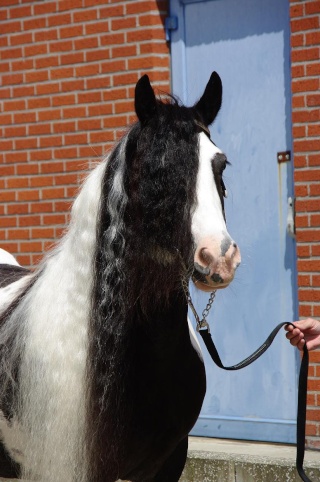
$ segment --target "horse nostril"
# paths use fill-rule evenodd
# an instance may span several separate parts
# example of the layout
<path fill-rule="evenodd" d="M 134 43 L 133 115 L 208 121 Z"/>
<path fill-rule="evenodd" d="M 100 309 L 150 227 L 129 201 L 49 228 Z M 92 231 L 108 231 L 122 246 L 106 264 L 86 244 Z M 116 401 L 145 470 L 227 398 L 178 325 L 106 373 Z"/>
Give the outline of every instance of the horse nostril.
<path fill-rule="evenodd" d="M 199 264 L 196 262 L 194 262 L 194 266 L 195 270 L 201 274 L 206 276 L 209 275 L 210 271 L 210 268 L 208 267 L 204 267 Z"/>
<path fill-rule="evenodd" d="M 234 241 L 233 246 L 235 248 L 237 248 L 237 245 Z"/>

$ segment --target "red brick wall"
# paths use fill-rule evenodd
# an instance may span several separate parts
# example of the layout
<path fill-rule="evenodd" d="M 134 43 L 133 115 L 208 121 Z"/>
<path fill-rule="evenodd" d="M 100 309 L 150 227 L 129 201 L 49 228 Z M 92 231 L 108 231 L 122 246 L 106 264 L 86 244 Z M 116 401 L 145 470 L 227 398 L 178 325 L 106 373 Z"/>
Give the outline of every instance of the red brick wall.
<path fill-rule="evenodd" d="M 169 53 L 163 26 L 167 5 L 167 0 L 132 0 L 128 1 L 108 0 L 0 0 L 0 76 L 0 245 L 14 254 L 23 265 L 34 265 L 50 243 L 59 237 L 66 222 L 70 201 L 88 164 L 97 161 L 115 141 L 124 127 L 134 119 L 132 102 L 134 85 L 142 74 L 148 73 L 154 85 L 165 91 L 169 91 Z"/>
<path fill-rule="evenodd" d="M 298 260 L 298 284 L 299 316 L 304 317 L 311 316 L 320 318 L 320 91 L 320 0 L 290 0 L 291 9 L 292 79 L 292 107 L 294 150 L 296 213 L 297 246 Z M 320 351 L 310 352 L 311 363 L 309 375 L 307 446 L 320 449 Z"/>

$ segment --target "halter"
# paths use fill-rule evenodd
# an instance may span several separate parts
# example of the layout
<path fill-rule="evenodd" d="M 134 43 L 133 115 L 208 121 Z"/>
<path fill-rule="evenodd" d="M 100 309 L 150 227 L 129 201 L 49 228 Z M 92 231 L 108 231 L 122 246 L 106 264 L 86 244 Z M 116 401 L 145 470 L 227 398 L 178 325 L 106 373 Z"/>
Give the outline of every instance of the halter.
<path fill-rule="evenodd" d="M 205 125 L 199 121 L 197 120 L 194 121 L 197 126 L 209 137 L 209 139 L 211 138 L 211 134 L 209 128 Z"/>
<path fill-rule="evenodd" d="M 182 285 L 186 298 L 187 302 L 193 313 L 197 323 L 197 331 L 201 336 L 210 355 L 215 364 L 220 368 L 230 371 L 241 369 L 249 365 L 259 358 L 271 345 L 275 337 L 281 328 L 286 325 L 294 325 L 288 322 L 283 322 L 277 325 L 263 344 L 253 353 L 242 361 L 235 365 L 227 367 L 223 365 L 210 333 L 210 328 L 206 320 L 216 295 L 216 291 L 211 292 L 207 305 L 203 311 L 201 321 L 192 301 L 188 286 L 189 279 L 184 275 L 182 281 Z M 297 428 L 297 436 L 296 469 L 301 479 L 305 482 L 312 482 L 305 473 L 303 467 L 305 448 L 306 405 L 307 401 L 307 386 L 309 361 L 308 350 L 304 343 L 303 352 L 303 356 L 300 367 L 298 393 Z"/>

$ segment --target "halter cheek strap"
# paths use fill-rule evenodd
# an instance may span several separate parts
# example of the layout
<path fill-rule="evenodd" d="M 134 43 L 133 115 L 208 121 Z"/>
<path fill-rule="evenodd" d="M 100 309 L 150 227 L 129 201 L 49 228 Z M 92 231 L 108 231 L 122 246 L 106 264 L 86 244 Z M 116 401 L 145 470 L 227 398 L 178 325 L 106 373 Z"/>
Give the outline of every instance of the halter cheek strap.
<path fill-rule="evenodd" d="M 195 120 L 195 124 L 209 137 L 210 140 L 211 136 L 209 128 L 199 121 L 197 120 Z"/>

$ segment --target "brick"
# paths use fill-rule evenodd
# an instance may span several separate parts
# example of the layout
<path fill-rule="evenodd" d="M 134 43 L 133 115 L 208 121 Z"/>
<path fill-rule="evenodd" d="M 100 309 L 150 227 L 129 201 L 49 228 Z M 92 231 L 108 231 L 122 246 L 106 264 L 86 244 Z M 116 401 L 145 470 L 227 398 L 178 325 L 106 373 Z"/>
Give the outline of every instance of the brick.
<path fill-rule="evenodd" d="M 98 16 L 98 10 L 96 9 L 83 9 L 80 11 L 75 11 L 73 14 L 73 22 L 76 23 L 80 22 L 83 23 L 88 22 L 93 20 L 97 20 Z"/>
<path fill-rule="evenodd" d="M 33 17 L 35 18 L 24 20 L 23 23 L 23 29 L 24 31 L 29 30 L 37 30 L 35 29 L 41 30 L 45 29 L 47 26 L 47 21 L 46 17 Z"/>
<path fill-rule="evenodd" d="M 119 32 L 115 33 L 113 32 L 105 35 L 101 35 L 100 38 L 100 42 L 101 46 L 105 46 L 125 44 L 125 35 L 123 32 Z"/>
<path fill-rule="evenodd" d="M 83 7 L 83 1 L 81 0 L 60 0 L 57 6 L 59 11 L 70 10 L 81 8 Z"/>
<path fill-rule="evenodd" d="M 58 41 L 50 43 L 49 48 L 50 53 L 55 53 L 71 51 L 73 50 L 72 41 L 70 40 L 65 40 L 61 41 Z"/>
<path fill-rule="evenodd" d="M 63 95 L 57 95 L 52 98 L 52 105 L 53 107 L 60 106 L 71 105 L 75 104 L 76 101 L 75 94 L 67 94 Z"/>
<path fill-rule="evenodd" d="M 63 148 L 56 148 L 54 152 L 54 159 L 64 160 L 65 159 L 73 159 L 77 157 L 77 148 L 73 147 L 67 147 Z M 54 171 L 57 172 L 62 172 L 63 168 L 62 170 L 63 165 L 61 164 L 62 167 L 61 167 L 59 171 Z"/>
<path fill-rule="evenodd" d="M 27 101 L 27 108 L 28 110 L 37 109 L 42 109 L 50 107 L 51 101 L 50 97 L 32 97 L 34 98 L 29 98 Z"/>
<path fill-rule="evenodd" d="M 313 14 L 316 13 L 320 13 L 320 5 L 318 0 L 315 0 L 310 2 L 306 2 L 305 7 L 305 11 L 307 15 Z"/>
<path fill-rule="evenodd" d="M 61 110 L 59 109 L 45 109 L 47 110 L 39 111 L 38 110 L 37 115 L 39 122 L 51 120 L 56 120 L 61 118 Z"/>
<path fill-rule="evenodd" d="M 15 227 L 17 226 L 18 218 L 16 217 L 3 216 L 2 218 L 1 216 L 0 223 L 2 228 L 6 227 Z"/>
<path fill-rule="evenodd" d="M 55 181 L 53 176 L 35 176 L 30 179 L 30 186 L 32 187 L 36 187 L 53 186 Z"/>
<path fill-rule="evenodd" d="M 309 154 L 308 157 L 308 162 L 310 167 L 320 166 L 320 158 L 318 154 L 316 155 Z"/>
<path fill-rule="evenodd" d="M 7 34 L 9 34 L 22 31 L 22 22 L 20 21 L 9 21 L 5 22 L 2 22 L 1 25 L 1 31 L 2 35 Z"/>
<path fill-rule="evenodd" d="M 315 76 L 320 75 L 320 63 L 311 63 L 306 65 L 306 74 L 309 76 Z"/>
<path fill-rule="evenodd" d="M 29 242 L 21 242 L 20 245 L 20 250 L 23 252 L 41 252 L 42 250 L 42 243 L 40 242 L 31 241 Z"/>
<path fill-rule="evenodd" d="M 320 124 L 313 124 L 308 126 L 308 135 L 312 137 L 319 137 L 320 135 Z"/>
<path fill-rule="evenodd" d="M 44 41 L 48 42 L 50 41 L 57 40 L 58 38 L 58 29 L 54 29 L 52 27 L 49 31 L 49 29 L 44 30 L 36 31 L 33 33 L 35 41 L 37 42 L 40 41 L 40 42 Z"/>
<path fill-rule="evenodd" d="M 101 89 L 105 89 L 110 86 L 111 82 L 111 79 L 109 75 L 100 75 L 99 77 L 91 78 L 86 79 L 86 88 L 89 90 Z"/>
<path fill-rule="evenodd" d="M 320 109 L 311 109 L 307 110 L 293 111 L 292 115 L 292 119 L 294 123 L 315 122 L 320 120 Z"/>
<path fill-rule="evenodd" d="M 51 82 L 49 83 L 45 83 L 37 84 L 36 87 L 36 91 L 37 95 L 48 95 L 52 94 L 57 93 L 60 91 L 60 87 L 59 83 L 55 82 Z"/>
<path fill-rule="evenodd" d="M 88 36 L 85 37 L 80 39 L 75 39 L 74 42 L 74 46 L 75 50 L 84 50 L 97 48 L 99 44 L 98 37 Z"/>
<path fill-rule="evenodd" d="M 57 5 L 56 1 L 52 2 L 51 2 L 47 0 L 44 2 L 38 2 L 33 5 L 34 14 L 37 16 L 39 15 L 46 14 L 55 13 L 56 11 Z"/>
<path fill-rule="evenodd" d="M 75 134 L 69 134 L 71 135 L 65 134 L 64 137 L 64 144 L 67 145 L 74 145 L 87 144 L 88 140 L 87 137 L 87 133 L 79 133 Z"/>
<path fill-rule="evenodd" d="M 304 5 L 302 4 L 297 4 L 299 5 L 294 5 L 290 6 L 290 18 L 298 17 L 302 17 L 304 13 Z"/>
<path fill-rule="evenodd" d="M 296 32 L 308 30 L 317 29 L 319 26 L 319 20 L 318 16 L 314 16 L 312 17 L 306 17 L 298 19 L 292 19 L 291 22 L 291 30 L 293 33 Z"/>
<path fill-rule="evenodd" d="M 76 106 L 72 108 L 64 108 L 62 118 L 64 119 L 75 118 L 86 117 L 86 108 L 82 106 Z"/>
<path fill-rule="evenodd" d="M 294 151 L 297 152 L 317 151 L 319 151 L 320 149 L 320 139 L 312 139 L 310 140 L 295 140 L 294 143 Z"/>
<path fill-rule="evenodd" d="M 319 272 L 320 270 L 320 261 L 318 260 L 308 260 L 304 259 L 302 260 L 298 260 L 298 268 L 299 272 Z"/>
<path fill-rule="evenodd" d="M 52 228 L 35 228 L 31 230 L 31 233 L 32 239 L 36 239 L 53 238 L 54 236 L 54 229 Z"/>
<path fill-rule="evenodd" d="M 30 212 L 33 213 L 51 213 L 54 211 L 54 207 L 53 202 L 44 201 L 46 202 L 41 201 L 43 202 L 31 203 Z"/>
<path fill-rule="evenodd" d="M 306 137 L 307 126 L 293 126 L 293 136 L 295 139 L 298 138 L 302 138 Z"/>
<path fill-rule="evenodd" d="M 21 47 L 17 47 L 13 48 L 2 50 L 1 57 L 4 60 L 8 59 L 9 60 L 20 58 L 23 56 Z"/>
<path fill-rule="evenodd" d="M 129 29 L 135 29 L 137 26 L 137 21 L 135 16 L 129 17 L 131 16 L 123 18 L 117 19 L 115 19 L 111 21 L 111 30 L 113 31 Z"/>
<path fill-rule="evenodd" d="M 66 215 L 64 214 L 53 214 L 51 215 L 44 215 L 43 218 L 43 224 L 48 225 L 57 225 L 61 224 L 65 225 L 66 223 Z"/>
<path fill-rule="evenodd" d="M 39 165 L 37 164 L 27 163 L 29 164 L 17 165 L 17 175 L 25 175 L 38 174 L 39 169 Z"/>
<path fill-rule="evenodd" d="M 63 140 L 62 136 L 57 136 L 52 135 L 48 136 L 41 136 L 39 140 L 40 148 L 52 147 L 59 146 L 63 145 Z"/>
<path fill-rule="evenodd" d="M 59 188 L 61 187 L 57 188 L 42 189 L 42 199 L 44 200 L 51 199 L 55 199 L 64 198 L 65 194 L 65 192 L 64 188 Z"/>
<path fill-rule="evenodd" d="M 87 77 L 88 76 L 94 76 L 100 73 L 100 67 L 99 63 L 95 63 L 93 64 L 87 64 L 83 66 L 76 67 L 75 69 L 75 73 L 76 77 L 83 76 Z"/>
<path fill-rule="evenodd" d="M 35 71 L 25 72 L 25 79 L 26 83 L 33 83 L 46 81 L 49 79 L 49 75 L 48 71 L 44 70 L 39 70 Z"/>
<path fill-rule="evenodd" d="M 311 61 L 318 60 L 320 55 L 319 54 L 319 48 L 311 47 L 310 48 L 300 49 L 293 50 L 292 53 L 291 58 L 292 56 L 292 62 L 296 62 Z"/>
<path fill-rule="evenodd" d="M 307 106 L 313 107 L 314 106 L 320 106 L 320 94 L 312 94 L 307 96 Z"/>
<path fill-rule="evenodd" d="M 308 33 L 307 32 L 305 36 L 306 40 L 306 45 L 313 45 L 320 44 L 320 32 L 316 31 L 314 32 Z"/>
<path fill-rule="evenodd" d="M 301 287 L 310 287 L 311 285 L 311 279 L 310 275 L 298 275 L 298 286 Z"/>
<path fill-rule="evenodd" d="M 25 239 L 29 239 L 30 237 L 30 233 L 28 229 L 16 229 L 10 230 L 9 228 L 8 233 L 8 235 L 9 239 L 16 240 Z"/>
<path fill-rule="evenodd" d="M 74 26 L 70 27 L 70 26 L 62 28 L 62 26 L 59 30 L 61 40 L 62 39 L 64 38 L 79 37 L 83 35 L 83 25 L 77 25 L 79 26 Z"/>
<path fill-rule="evenodd" d="M 84 62 L 84 53 L 82 52 L 71 52 L 73 53 L 63 54 L 65 55 L 60 55 L 60 61 L 61 65 L 68 65 L 73 64 L 80 63 Z"/>
<path fill-rule="evenodd" d="M 35 92 L 35 88 L 32 84 L 31 86 L 21 85 L 23 86 L 15 87 L 13 89 L 13 97 L 24 97 L 33 96 Z"/>
<path fill-rule="evenodd" d="M 139 78 L 138 73 L 125 73 L 118 75 L 114 75 L 114 83 L 117 85 L 121 85 L 136 84 Z"/>
<path fill-rule="evenodd" d="M 301 92 L 316 91 L 319 89 L 319 79 L 304 79 L 306 80 L 301 80 L 293 81 L 292 84 L 292 91 L 295 93 Z"/>
<path fill-rule="evenodd" d="M 8 163 L 12 163 L 27 162 L 28 158 L 28 155 L 26 151 L 15 151 L 11 152 L 5 153 L 5 162 Z"/>
<path fill-rule="evenodd" d="M 63 13 L 61 14 L 57 14 L 48 16 L 48 25 L 49 27 L 56 26 L 64 25 L 66 24 L 71 25 L 71 14 L 69 13 Z"/>
<path fill-rule="evenodd" d="M 101 60 L 110 59 L 110 49 L 106 48 L 99 48 L 101 49 L 93 50 L 93 49 L 86 52 L 86 62 L 93 62 Z"/>
<path fill-rule="evenodd" d="M 100 33 L 104 33 L 109 31 L 109 21 L 98 21 L 100 22 L 95 22 L 91 24 L 92 23 L 87 23 L 85 26 L 85 35 L 90 35 Z"/>
<path fill-rule="evenodd" d="M 34 68 L 34 60 L 32 59 L 22 59 L 24 60 L 19 60 L 11 62 L 11 70 L 14 71 L 21 71 L 25 72 Z"/>
<path fill-rule="evenodd" d="M 59 64 L 59 58 L 56 56 L 49 56 L 38 58 L 34 60 L 36 69 L 46 69 L 52 67 L 57 67 Z M 37 88 L 41 87 L 39 86 L 41 85 L 37 85 Z"/>
<path fill-rule="evenodd" d="M 28 44 L 33 42 L 33 37 L 31 32 L 27 32 L 27 33 L 16 34 L 14 35 L 10 35 L 10 44 L 11 46 L 18 45 L 23 45 Z"/>
<path fill-rule="evenodd" d="M 85 83 L 84 79 L 79 79 L 81 80 L 76 79 L 78 80 L 71 80 L 61 81 L 61 91 L 64 92 L 84 90 L 85 88 Z"/>

